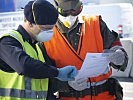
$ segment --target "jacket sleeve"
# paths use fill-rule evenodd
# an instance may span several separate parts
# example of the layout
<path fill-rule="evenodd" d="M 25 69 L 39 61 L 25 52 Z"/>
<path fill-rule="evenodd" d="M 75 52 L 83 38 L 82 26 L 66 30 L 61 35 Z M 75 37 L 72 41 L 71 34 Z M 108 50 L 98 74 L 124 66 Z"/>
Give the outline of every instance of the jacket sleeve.
<path fill-rule="evenodd" d="M 0 58 L 9 65 L 12 69 L 18 73 L 18 74 L 27 76 L 33 78 L 41 79 L 45 78 L 56 77 L 58 75 L 58 71 L 56 67 L 48 65 L 44 62 L 44 63 L 38 60 L 36 60 L 32 58 L 23 51 L 21 44 L 15 39 L 11 37 L 5 37 L 0 40 Z"/>
<path fill-rule="evenodd" d="M 113 31 L 114 30 L 110 31 L 110 30 L 107 26 L 105 22 L 103 21 L 101 17 L 100 16 L 99 22 L 100 20 L 100 29 L 103 40 L 104 49 L 109 49 L 114 46 L 122 46 L 122 45 L 117 32 Z M 122 66 L 118 65 L 119 66 L 115 65 L 111 65 L 111 66 L 117 68 L 122 70 L 120 71 L 124 71 L 126 69 L 128 62 L 128 56 L 124 48 L 121 50 L 124 52 L 125 56 L 125 60 Z"/>

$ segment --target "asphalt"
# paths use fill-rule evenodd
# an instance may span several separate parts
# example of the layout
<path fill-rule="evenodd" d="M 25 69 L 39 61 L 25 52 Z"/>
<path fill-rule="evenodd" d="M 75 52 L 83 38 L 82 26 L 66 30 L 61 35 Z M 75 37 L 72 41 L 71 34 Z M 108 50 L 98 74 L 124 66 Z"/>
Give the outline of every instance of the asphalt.
<path fill-rule="evenodd" d="M 123 93 L 124 95 L 123 100 L 133 100 L 133 78 L 120 77 L 116 77 L 120 82 L 120 83 L 123 88 Z"/>

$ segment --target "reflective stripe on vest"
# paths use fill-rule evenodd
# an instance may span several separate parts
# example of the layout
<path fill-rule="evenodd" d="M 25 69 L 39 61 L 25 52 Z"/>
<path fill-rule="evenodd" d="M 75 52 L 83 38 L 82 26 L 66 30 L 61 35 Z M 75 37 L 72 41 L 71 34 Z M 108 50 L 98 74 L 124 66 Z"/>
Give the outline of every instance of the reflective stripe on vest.
<path fill-rule="evenodd" d="M 48 81 L 47 77 L 46 79 L 34 79 L 27 77 L 26 77 L 22 75 L 18 75 L 16 72 L 12 73 L 8 73 L 1 70 L 0 71 L 0 99 L 5 98 L 10 98 L 5 100 L 14 100 L 15 97 L 17 100 L 18 100 L 17 98 L 24 100 L 31 99 L 29 100 L 36 99 L 46 100 L 48 87 Z M 12 31 L 8 34 L 2 34 L 2 36 L 0 36 L 0 38 L 4 37 L 5 36 L 11 36 L 18 40 L 21 44 L 23 48 L 24 51 L 31 57 L 35 59 L 39 60 L 43 62 L 45 61 L 42 55 L 42 53 L 39 47 L 39 46 L 36 45 L 37 51 L 37 53 L 34 49 L 27 41 L 24 42 L 22 37 L 21 34 L 16 31 Z M 13 99 L 11 99 L 12 97 Z"/>
<path fill-rule="evenodd" d="M 47 92 L 43 91 L 30 91 L 26 90 L 28 91 L 24 90 L 12 89 L 10 89 L 0 88 L 0 96 L 9 97 L 14 97 L 21 98 L 34 99 L 41 99 L 46 98 L 47 94 Z"/>

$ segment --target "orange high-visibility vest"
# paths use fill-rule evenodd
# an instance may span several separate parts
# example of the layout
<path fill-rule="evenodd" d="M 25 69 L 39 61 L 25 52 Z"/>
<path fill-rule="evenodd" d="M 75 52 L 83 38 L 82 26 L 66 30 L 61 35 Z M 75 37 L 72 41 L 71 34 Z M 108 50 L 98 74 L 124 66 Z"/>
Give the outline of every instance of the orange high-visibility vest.
<path fill-rule="evenodd" d="M 54 30 L 54 34 L 51 40 L 47 42 L 44 42 L 44 43 L 48 56 L 55 61 L 57 67 L 61 68 L 67 65 L 71 65 L 76 66 L 78 70 L 80 69 L 85 58 L 87 52 L 95 53 L 99 53 L 103 52 L 103 42 L 102 37 L 100 32 L 99 17 L 100 16 L 95 16 L 89 17 L 83 16 L 82 18 L 84 22 L 82 25 L 80 36 L 80 38 L 78 46 L 78 50 L 76 52 L 73 48 L 69 43 L 65 37 L 59 30 L 55 25 Z M 100 75 L 97 77 L 90 78 L 92 82 L 96 82 L 104 80 L 108 78 L 112 73 L 111 69 L 108 71 L 110 72 Z"/>

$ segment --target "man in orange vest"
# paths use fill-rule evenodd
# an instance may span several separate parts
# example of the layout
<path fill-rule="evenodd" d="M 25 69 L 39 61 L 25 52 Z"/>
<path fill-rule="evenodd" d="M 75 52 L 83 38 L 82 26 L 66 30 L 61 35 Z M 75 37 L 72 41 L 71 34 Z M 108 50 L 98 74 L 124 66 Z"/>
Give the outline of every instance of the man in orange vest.
<path fill-rule="evenodd" d="M 112 30 L 111 32 L 102 19 L 101 16 L 86 16 L 78 17 L 78 16 L 82 10 L 83 6 L 82 2 L 79 0 L 54 0 L 54 5 L 57 9 L 59 13 L 58 21 L 57 22 L 53 30 L 54 30 L 54 34 L 51 40 L 43 43 L 44 50 L 46 50 L 49 57 L 55 62 L 56 66 L 60 68 L 67 65 L 72 65 L 76 66 L 76 67 L 79 71 L 88 52 L 93 53 L 100 53 L 107 52 L 112 53 L 106 58 L 108 58 L 110 62 L 109 66 L 104 66 L 105 69 L 100 70 L 96 71 L 99 73 L 95 73 L 93 72 L 97 69 L 96 68 L 89 74 L 91 74 L 95 75 L 92 77 L 88 76 L 88 78 L 83 78 L 78 80 L 66 82 L 60 82 L 56 80 L 51 86 L 54 85 L 54 90 L 56 87 L 59 92 L 59 94 L 60 100 L 114 100 L 117 98 L 122 99 L 122 88 L 118 82 L 118 81 L 113 78 L 109 78 L 112 74 L 111 66 L 119 70 L 124 71 L 127 65 L 128 61 L 128 57 L 126 52 L 122 46 L 117 33 Z M 119 89 L 118 89 L 113 87 L 119 87 Z M 118 93 L 119 91 L 119 98 L 117 93 L 116 92 Z M 97 66 L 95 67 L 100 67 L 101 66 Z"/>

